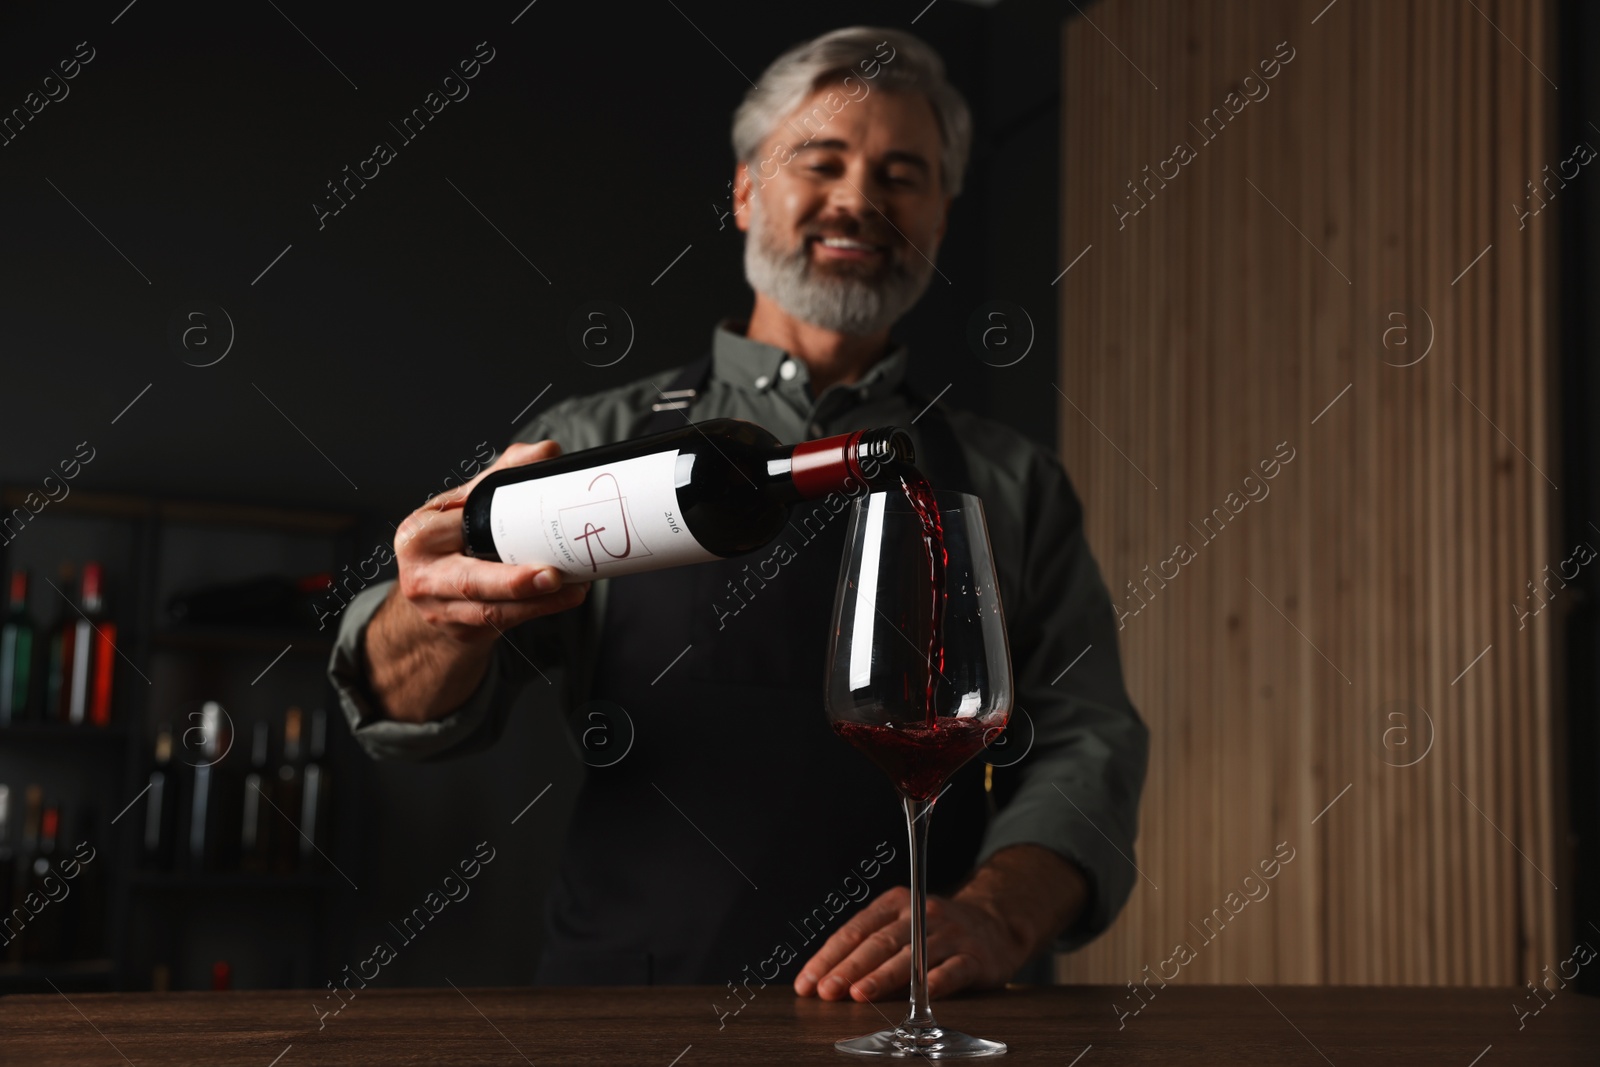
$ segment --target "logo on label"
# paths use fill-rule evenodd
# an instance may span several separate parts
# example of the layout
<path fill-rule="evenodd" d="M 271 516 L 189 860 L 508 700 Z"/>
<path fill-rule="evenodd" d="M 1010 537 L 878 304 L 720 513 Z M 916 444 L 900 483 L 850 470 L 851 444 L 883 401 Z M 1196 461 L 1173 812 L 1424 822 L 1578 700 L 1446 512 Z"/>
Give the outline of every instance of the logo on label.
<path fill-rule="evenodd" d="M 604 563 L 652 554 L 639 538 L 636 525 L 630 521 L 627 509 L 627 498 L 623 495 L 617 478 L 612 473 L 600 473 L 589 484 L 588 491 L 606 494 L 585 503 L 559 509 L 561 530 L 581 560 L 586 556 L 588 569 L 594 573 Z"/>

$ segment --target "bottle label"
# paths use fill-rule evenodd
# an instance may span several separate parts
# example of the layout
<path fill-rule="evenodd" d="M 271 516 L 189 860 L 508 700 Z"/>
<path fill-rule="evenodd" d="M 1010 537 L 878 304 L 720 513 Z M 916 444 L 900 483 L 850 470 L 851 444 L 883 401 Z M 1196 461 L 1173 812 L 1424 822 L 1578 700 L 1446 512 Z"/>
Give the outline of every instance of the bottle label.
<path fill-rule="evenodd" d="M 491 533 L 499 558 L 506 563 L 554 567 L 573 580 L 584 581 L 722 558 L 702 547 L 680 516 L 676 488 L 679 450 L 673 449 L 586 469 L 543 477 L 497 488 L 491 506 Z"/>

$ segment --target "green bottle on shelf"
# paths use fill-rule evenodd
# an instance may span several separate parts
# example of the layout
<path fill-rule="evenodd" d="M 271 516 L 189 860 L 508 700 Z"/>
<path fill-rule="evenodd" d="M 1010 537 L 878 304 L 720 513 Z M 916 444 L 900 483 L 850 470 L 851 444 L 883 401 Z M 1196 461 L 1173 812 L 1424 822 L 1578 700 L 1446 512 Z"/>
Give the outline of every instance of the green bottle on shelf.
<path fill-rule="evenodd" d="M 28 575 L 26 569 L 18 568 L 11 574 L 5 620 L 0 626 L 0 727 L 25 719 L 29 714 L 35 652 L 36 629 L 27 611 Z"/>

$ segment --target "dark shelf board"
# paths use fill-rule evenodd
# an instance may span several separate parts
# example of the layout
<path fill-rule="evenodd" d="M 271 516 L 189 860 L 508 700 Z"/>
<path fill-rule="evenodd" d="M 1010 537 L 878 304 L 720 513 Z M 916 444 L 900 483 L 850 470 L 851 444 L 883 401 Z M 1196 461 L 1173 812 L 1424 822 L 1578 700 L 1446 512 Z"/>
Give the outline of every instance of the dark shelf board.
<path fill-rule="evenodd" d="M 226 891 L 249 892 L 288 890 L 293 891 L 321 891 L 332 887 L 333 882 L 330 875 L 321 873 L 307 873 L 291 875 L 278 875 L 244 872 L 161 872 L 138 871 L 128 874 L 128 883 L 134 890 L 201 891 Z"/>
<path fill-rule="evenodd" d="M 113 960 L 101 958 L 88 960 L 47 963 L 0 963 L 0 984 L 40 982 L 46 980 L 100 979 L 112 977 L 116 972 Z"/>
<path fill-rule="evenodd" d="M 74 490 L 65 497 L 41 510 L 37 515 L 48 515 L 85 517 L 137 521 L 152 517 L 155 510 L 153 502 L 149 498 L 127 494 L 103 493 Z M 25 507 L 25 500 L 34 490 L 18 488 L 6 488 L 0 494 L 0 502 L 7 511 L 16 507 Z"/>
<path fill-rule="evenodd" d="M 89 727 L 75 727 L 67 724 L 43 722 L 23 722 L 0 726 L 0 744 L 5 741 L 30 742 L 64 742 L 70 744 L 115 745 L 126 741 L 130 735 L 124 726 L 112 726 L 103 728 Z"/>
<path fill-rule="evenodd" d="M 156 504 L 157 513 L 165 522 L 193 525 L 228 525 L 260 529 L 270 529 L 277 532 L 315 536 L 332 536 L 355 530 L 357 518 L 348 513 L 285 508 L 244 503 L 213 503 L 163 499 Z"/>
<path fill-rule="evenodd" d="M 290 655 L 327 655 L 333 649 L 333 640 L 323 631 L 282 627 L 176 626 L 156 631 L 152 636 L 152 647 L 157 650 L 195 652 L 278 652 L 290 645 Z"/>

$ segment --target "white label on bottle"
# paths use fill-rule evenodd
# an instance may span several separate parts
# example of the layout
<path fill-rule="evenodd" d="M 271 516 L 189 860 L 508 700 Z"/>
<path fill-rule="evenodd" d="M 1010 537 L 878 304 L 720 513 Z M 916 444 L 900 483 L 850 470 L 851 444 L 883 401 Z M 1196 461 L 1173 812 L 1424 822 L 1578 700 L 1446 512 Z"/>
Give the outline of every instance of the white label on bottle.
<path fill-rule="evenodd" d="M 582 581 L 723 558 L 701 546 L 680 516 L 676 488 L 679 450 L 673 449 L 604 465 L 516 483 L 496 489 L 492 504 L 491 536 L 502 562 L 553 567 L 572 579 Z"/>

